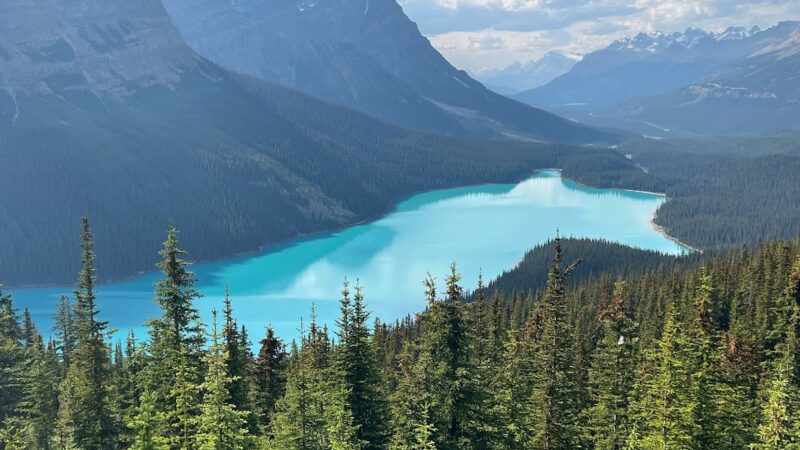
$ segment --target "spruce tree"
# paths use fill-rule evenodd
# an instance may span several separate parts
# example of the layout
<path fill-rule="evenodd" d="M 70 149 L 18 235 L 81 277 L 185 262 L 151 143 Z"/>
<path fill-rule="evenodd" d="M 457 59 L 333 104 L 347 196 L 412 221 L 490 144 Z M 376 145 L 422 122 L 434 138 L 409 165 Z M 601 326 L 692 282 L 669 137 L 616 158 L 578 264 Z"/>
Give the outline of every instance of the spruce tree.
<path fill-rule="evenodd" d="M 222 337 L 218 331 L 217 314 L 215 310 L 213 314 L 211 341 L 211 347 L 206 357 L 206 363 L 208 367 L 205 380 L 201 386 L 203 397 L 201 408 L 201 413 L 198 419 L 198 431 L 196 449 L 201 450 L 242 450 L 250 447 L 253 443 L 249 439 L 246 423 L 246 412 L 239 410 L 231 402 L 229 387 L 234 380 L 227 374 L 226 361 L 229 357 Z"/>
<path fill-rule="evenodd" d="M 784 311 L 783 329 L 779 333 L 783 341 L 779 343 L 776 349 L 777 359 L 774 366 L 765 395 L 767 401 L 763 406 L 763 413 L 758 442 L 754 447 L 759 450 L 790 449 L 800 449 L 800 389 L 798 358 L 800 351 L 800 257 L 791 274 L 788 288 L 785 292 L 783 305 Z"/>
<path fill-rule="evenodd" d="M 161 435 L 166 421 L 166 417 L 164 413 L 159 411 L 155 396 L 152 392 L 145 392 L 141 397 L 139 406 L 136 411 L 136 415 L 129 421 L 128 426 L 133 432 L 134 439 L 130 449 L 134 450 L 168 450 L 170 447 L 166 438 Z"/>
<path fill-rule="evenodd" d="M 15 414 L 17 405 L 23 395 L 24 386 L 23 382 L 24 364 L 25 355 L 20 340 L 22 334 L 13 304 L 12 295 L 2 293 L 2 285 L 0 285 L 0 423 L 3 423 L 6 419 Z"/>
<path fill-rule="evenodd" d="M 644 449 L 692 448 L 692 440 L 697 432 L 694 420 L 696 405 L 693 398 L 691 365 L 688 354 L 685 334 L 677 315 L 676 306 L 672 305 L 660 340 L 656 349 L 648 354 L 637 380 L 637 401 L 633 406 L 636 422 L 631 432 L 637 435 L 636 442 L 631 442 L 634 448 Z"/>
<path fill-rule="evenodd" d="M 481 445 L 486 440 L 481 425 L 483 411 L 479 408 L 486 393 L 480 391 L 470 329 L 463 302 L 463 289 L 460 284 L 460 277 L 454 263 L 446 282 L 447 287 L 445 300 L 437 300 L 435 282 L 430 276 L 424 281 L 429 308 L 420 318 L 421 335 L 419 345 L 419 356 L 416 363 L 419 367 L 412 371 L 413 376 L 426 380 L 422 386 L 430 400 L 430 423 L 436 431 L 434 437 L 437 447 L 444 449 L 468 448 Z"/>
<path fill-rule="evenodd" d="M 240 330 L 233 314 L 232 302 L 227 287 L 224 301 L 223 320 L 224 320 L 222 338 L 226 356 L 225 365 L 229 382 L 228 388 L 230 396 L 230 402 L 245 416 L 248 431 L 252 436 L 258 433 L 258 422 L 255 409 L 251 384 L 252 358 L 245 329 Z"/>
<path fill-rule="evenodd" d="M 637 334 L 635 324 L 627 312 L 624 302 L 624 282 L 618 281 L 615 286 L 613 303 L 602 314 L 602 336 L 595 350 L 589 374 L 589 391 L 592 402 L 587 414 L 586 423 L 594 448 L 619 450 L 623 447 L 630 433 L 631 424 L 629 407 L 631 393 L 635 384 Z"/>
<path fill-rule="evenodd" d="M 356 429 L 356 438 L 364 443 L 364 448 L 368 450 L 384 449 L 388 443 L 389 431 L 386 427 L 388 422 L 388 401 L 386 397 L 384 382 L 377 363 L 368 325 L 369 314 L 366 310 L 361 286 L 356 282 L 354 297 L 351 304 L 347 281 L 345 280 L 341 305 L 342 314 L 338 322 L 339 330 L 339 346 L 336 356 L 336 371 L 342 385 L 345 397 L 345 407 L 349 410 Z"/>
<path fill-rule="evenodd" d="M 106 323 L 97 319 L 99 312 L 96 305 L 94 255 L 92 237 L 88 217 L 84 215 L 82 221 L 81 245 L 82 253 L 81 259 L 82 265 L 77 286 L 75 311 L 76 321 L 75 333 L 76 345 L 71 363 L 62 386 L 61 397 L 62 415 L 76 445 L 83 449 L 89 450 L 114 448 L 117 444 L 118 425 L 110 403 L 110 351 L 106 342 Z"/>
<path fill-rule="evenodd" d="M 39 334 L 30 320 L 26 320 L 26 334 L 30 340 L 30 344 L 26 345 L 25 352 L 27 362 L 24 375 L 24 396 L 20 404 L 20 410 L 24 416 L 31 442 L 33 447 L 42 450 L 48 450 L 52 448 L 53 434 L 58 416 L 58 383 L 57 362 L 53 353 L 47 351 Z M 26 318 L 31 318 L 26 309 Z"/>
<path fill-rule="evenodd" d="M 317 326 L 315 314 L 312 309 L 312 319 L 310 328 L 307 334 L 301 325 L 302 340 L 300 349 L 293 343 L 288 370 L 285 395 L 278 401 L 272 421 L 273 438 L 269 440 L 269 448 L 277 450 L 325 450 L 328 446 L 328 431 L 325 411 L 327 402 L 326 393 L 329 384 L 328 345 L 328 336 Z"/>
<path fill-rule="evenodd" d="M 258 355 L 255 365 L 255 380 L 256 402 L 261 424 L 269 430 L 271 418 L 275 411 L 276 402 L 283 396 L 285 389 L 288 358 L 283 342 L 276 336 L 272 327 L 268 327 L 264 337 L 261 341 Z"/>
<path fill-rule="evenodd" d="M 566 268 L 562 268 L 562 254 L 560 238 L 556 237 L 555 242 L 555 255 L 550 265 L 547 284 L 540 309 L 541 321 L 541 330 L 536 357 L 536 378 L 533 389 L 531 400 L 536 406 L 532 447 L 550 450 L 576 448 L 578 434 L 578 414 L 576 396 L 577 395 L 574 347 L 575 343 L 571 325 L 568 320 L 565 295 L 566 279 L 579 262 L 575 262 Z"/>
<path fill-rule="evenodd" d="M 203 330 L 198 311 L 193 303 L 201 294 L 194 288 L 195 278 L 189 267 L 190 263 L 184 260 L 186 252 L 180 249 L 177 237 L 178 232 L 171 222 L 160 254 L 162 258 L 158 265 L 164 276 L 156 284 L 156 303 L 162 308 L 162 317 L 148 322 L 150 337 L 148 345 L 148 362 L 140 377 L 139 390 L 154 396 L 157 410 L 166 414 L 166 419 L 158 432 L 173 448 L 189 448 L 194 437 L 200 401 L 199 388 L 203 375 L 202 347 L 204 343 Z"/>
<path fill-rule="evenodd" d="M 694 312 L 693 321 L 687 331 L 690 370 L 692 371 L 692 397 L 695 433 L 692 439 L 697 449 L 717 450 L 725 438 L 719 431 L 721 427 L 719 405 L 722 392 L 719 383 L 720 356 L 717 332 L 713 320 L 714 314 L 712 310 L 713 300 L 712 280 L 706 268 L 702 268 L 694 295 Z"/>
<path fill-rule="evenodd" d="M 57 344 L 57 349 L 59 353 L 61 365 L 63 369 L 62 372 L 65 374 L 71 363 L 73 353 L 76 346 L 75 325 L 74 308 L 68 296 L 61 296 L 57 305 L 53 328 Z"/>

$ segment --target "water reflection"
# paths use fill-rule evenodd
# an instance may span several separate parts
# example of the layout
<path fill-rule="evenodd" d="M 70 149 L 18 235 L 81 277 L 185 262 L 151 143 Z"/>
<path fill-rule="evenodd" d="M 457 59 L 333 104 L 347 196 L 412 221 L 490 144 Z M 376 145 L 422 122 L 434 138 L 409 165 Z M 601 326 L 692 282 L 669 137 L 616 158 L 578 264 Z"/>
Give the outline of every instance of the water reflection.
<path fill-rule="evenodd" d="M 337 300 L 343 278 L 360 279 L 365 288 L 369 308 L 382 318 L 390 320 L 424 308 L 422 281 L 427 272 L 443 277 L 452 261 L 457 261 L 467 287 L 474 286 L 479 269 L 490 279 L 518 262 L 527 249 L 552 237 L 559 228 L 564 236 L 600 238 L 669 253 L 679 253 L 685 250 L 654 230 L 648 220 L 664 199 L 654 194 L 588 188 L 562 179 L 557 171 L 544 171 L 516 185 L 486 185 L 436 191 L 418 195 L 401 202 L 394 212 L 378 220 L 339 231 L 297 240 L 248 256 L 198 265 L 194 268 L 204 297 L 199 304 L 205 318 L 209 319 L 211 308 L 219 307 L 226 285 L 230 288 L 237 316 L 250 330 L 254 341 L 262 335 L 264 325 L 272 324 L 281 336 L 296 337 L 300 316 L 307 316 L 312 303 L 316 304 L 321 322 L 332 324 L 338 311 Z M 99 291 L 100 316 L 117 328 L 143 331 L 141 327 L 145 320 L 160 313 L 152 301 L 152 286 L 158 274 L 149 274 L 136 279 L 102 286 Z M 21 289 L 14 293 L 19 306 L 29 306 L 41 328 L 46 332 L 59 294 L 71 292 L 67 287 L 59 289 Z"/>

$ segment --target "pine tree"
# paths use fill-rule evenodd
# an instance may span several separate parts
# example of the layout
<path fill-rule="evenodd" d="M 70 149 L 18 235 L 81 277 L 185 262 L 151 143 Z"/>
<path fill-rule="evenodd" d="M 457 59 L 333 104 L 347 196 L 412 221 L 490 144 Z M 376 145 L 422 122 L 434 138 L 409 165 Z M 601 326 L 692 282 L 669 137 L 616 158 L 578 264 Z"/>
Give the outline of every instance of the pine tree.
<path fill-rule="evenodd" d="M 12 296 L 8 294 L 4 295 L 2 291 L 2 285 L 0 285 L 0 424 L 16 412 L 16 407 L 23 395 L 24 352 L 20 341 L 22 333 L 13 304 Z"/>
<path fill-rule="evenodd" d="M 634 446 L 644 450 L 678 448 L 692 448 L 692 439 L 697 433 L 694 421 L 694 410 L 696 406 L 693 401 L 691 369 L 684 332 L 678 319 L 675 304 L 671 309 L 657 349 L 649 354 L 639 374 L 636 388 L 638 399 L 633 408 L 635 412 L 636 432 L 640 437 Z"/>
<path fill-rule="evenodd" d="M 75 320 L 73 306 L 68 296 L 61 296 L 59 300 L 54 318 L 54 324 L 53 329 L 57 342 L 57 349 L 60 355 L 60 360 L 64 375 L 71 364 L 72 356 L 76 346 L 75 325 Z"/>
<path fill-rule="evenodd" d="M 338 322 L 339 330 L 339 347 L 337 352 L 336 371 L 341 382 L 345 397 L 344 407 L 349 409 L 356 430 L 356 439 L 365 443 L 364 449 L 373 450 L 385 448 L 388 442 L 389 431 L 386 427 L 388 422 L 388 402 L 384 389 L 384 383 L 376 359 L 367 323 L 369 315 L 365 307 L 361 286 L 356 283 L 352 305 L 349 297 L 348 282 L 345 280 L 341 305 L 342 314 Z"/>
<path fill-rule="evenodd" d="M 28 446 L 25 440 L 23 426 L 17 419 L 7 419 L 0 424 L 0 447 L 4 450 L 27 450 Z"/>
<path fill-rule="evenodd" d="M 800 259 L 799 257 L 791 276 L 784 303 L 786 319 L 782 321 L 783 329 L 778 333 L 783 340 L 776 348 L 777 359 L 766 393 L 766 403 L 763 407 L 763 417 L 759 432 L 759 441 L 753 447 L 759 450 L 788 449 L 800 449 L 800 385 L 798 359 L 800 351 Z"/>
<path fill-rule="evenodd" d="M 535 372 L 536 377 L 531 400 L 537 406 L 532 447 L 550 450 L 575 448 L 578 435 L 576 401 L 574 339 L 571 326 L 568 322 L 565 296 L 566 278 L 577 265 L 578 261 L 565 269 L 561 267 L 562 258 L 560 238 L 555 239 L 555 255 L 550 266 L 547 284 L 541 306 L 541 331 L 536 358 L 537 368 Z"/>
<path fill-rule="evenodd" d="M 48 450 L 52 448 L 53 434 L 58 416 L 58 383 L 57 364 L 54 354 L 47 351 L 38 332 L 30 319 L 30 314 L 26 311 L 25 330 L 26 340 L 30 340 L 30 344 L 26 345 L 25 352 L 27 362 L 24 375 L 24 395 L 19 408 L 25 419 L 33 447 L 42 450 Z"/>
<path fill-rule="evenodd" d="M 624 304 L 624 282 L 618 281 L 615 287 L 613 302 L 607 310 L 602 313 L 602 336 L 595 350 L 589 375 L 590 393 L 592 403 L 587 413 L 587 425 L 594 448 L 620 450 L 630 434 L 631 421 L 629 415 L 630 396 L 635 382 L 637 333 L 635 324 L 628 314 Z"/>
<path fill-rule="evenodd" d="M 202 450 L 236 450 L 248 448 L 249 441 L 245 418 L 247 413 L 239 410 L 230 401 L 231 396 L 228 388 L 234 380 L 227 374 L 226 361 L 229 357 L 226 353 L 225 345 L 217 329 L 217 314 L 214 310 L 213 317 L 211 340 L 211 347 L 207 355 L 207 364 L 208 368 L 205 380 L 201 387 L 203 394 L 202 411 L 198 419 L 197 449 Z"/>
<path fill-rule="evenodd" d="M 133 432 L 134 439 L 132 444 L 131 449 L 136 450 L 168 450 L 170 447 L 166 438 L 161 436 L 166 420 L 165 414 L 158 410 L 155 395 L 151 392 L 144 392 L 140 400 L 140 403 L 136 411 L 138 413 L 129 421 L 128 426 Z"/>
<path fill-rule="evenodd" d="M 230 395 L 230 401 L 246 418 L 248 432 L 252 435 L 258 434 L 257 419 L 251 386 L 252 358 L 245 329 L 240 330 L 234 317 L 232 304 L 227 287 L 224 303 L 223 317 L 224 323 L 222 337 L 226 355 L 225 365 L 230 383 L 228 387 Z"/>
<path fill-rule="evenodd" d="M 315 313 L 312 309 L 312 322 L 307 334 L 301 324 L 302 345 L 300 349 L 293 343 L 287 377 L 285 395 L 278 401 L 272 421 L 273 438 L 269 442 L 269 448 L 277 450 L 325 450 L 328 445 L 328 432 L 326 428 L 325 405 L 329 399 L 325 396 L 328 385 L 328 337 L 317 327 Z"/>
<path fill-rule="evenodd" d="M 481 426 L 483 412 L 480 407 L 485 395 L 480 389 L 472 344 L 471 332 L 463 303 L 463 289 L 460 284 L 460 277 L 454 263 L 447 279 L 446 299 L 437 301 L 435 280 L 429 275 L 425 282 L 428 309 L 420 318 L 421 335 L 418 350 L 417 367 L 411 371 L 412 376 L 426 380 L 420 387 L 427 392 L 422 396 L 430 399 L 430 423 L 436 431 L 434 437 L 437 447 L 445 450 L 450 449 L 479 447 L 486 439 Z"/>
<path fill-rule="evenodd" d="M 261 341 L 258 355 L 255 365 L 255 379 L 256 401 L 261 424 L 269 429 L 272 415 L 275 411 L 275 406 L 278 400 L 284 395 L 288 357 L 283 342 L 276 336 L 272 327 L 268 327 L 265 336 Z"/>
<path fill-rule="evenodd" d="M 163 428 L 158 433 L 174 448 L 189 448 L 195 433 L 196 419 L 199 414 L 199 387 L 203 375 L 202 348 L 204 341 L 199 313 L 193 303 L 200 295 L 194 287 L 194 275 L 188 268 L 190 264 L 183 259 L 186 252 L 180 249 L 174 224 L 170 223 L 166 239 L 160 252 L 162 258 L 158 265 L 164 277 L 156 283 L 156 301 L 162 309 L 162 317 L 149 321 L 150 335 L 148 362 L 141 375 L 139 389 L 154 396 L 157 410 L 166 414 Z"/>
<path fill-rule="evenodd" d="M 81 234 L 82 264 L 76 292 L 76 320 L 75 335 L 77 343 L 73 355 L 74 356 L 61 389 L 61 404 L 64 409 L 63 416 L 77 446 L 86 450 L 115 448 L 118 430 L 110 402 L 110 351 L 105 340 L 107 323 L 96 319 L 99 312 L 96 306 L 94 256 L 92 237 L 88 217 L 84 215 Z"/>

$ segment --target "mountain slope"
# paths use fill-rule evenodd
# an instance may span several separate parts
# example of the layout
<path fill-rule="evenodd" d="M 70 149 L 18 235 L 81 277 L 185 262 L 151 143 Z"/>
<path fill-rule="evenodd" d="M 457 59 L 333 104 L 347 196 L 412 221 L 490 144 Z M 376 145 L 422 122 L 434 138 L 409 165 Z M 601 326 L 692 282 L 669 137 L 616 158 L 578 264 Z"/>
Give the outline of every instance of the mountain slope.
<path fill-rule="evenodd" d="M 552 51 L 545 54 L 539 59 L 530 61 L 524 64 L 518 61 L 502 69 L 489 69 L 478 72 L 476 76 L 480 81 L 491 87 L 497 86 L 501 93 L 509 95 L 543 86 L 564 73 L 569 72 L 579 60 L 579 57 L 570 56 L 557 52 Z"/>
<path fill-rule="evenodd" d="M 514 136 L 567 143 L 587 143 L 612 140 L 615 136 L 596 131 L 496 94 L 449 64 L 419 32 L 415 24 L 407 18 L 395 0 L 239 0 L 234 2 L 210 0 L 164 0 L 165 6 L 187 42 L 202 55 L 232 70 L 293 87 L 317 97 L 361 110 L 381 119 L 409 128 L 467 137 L 489 137 Z"/>
<path fill-rule="evenodd" d="M 594 113 L 593 122 L 625 127 L 630 130 L 650 135 L 661 136 L 702 135 L 756 133 L 777 129 L 800 129 L 800 49 L 800 23 L 785 22 L 770 30 L 781 38 L 763 44 L 759 49 L 741 60 L 718 68 L 703 81 L 690 84 L 668 93 L 632 99 L 619 107 Z"/>
<path fill-rule="evenodd" d="M 669 35 L 659 33 L 645 34 L 615 42 L 605 49 L 589 54 L 569 72 L 545 86 L 519 94 L 516 98 L 534 105 L 546 107 L 577 120 L 598 126 L 623 128 L 641 134 L 657 136 L 678 136 L 760 132 L 776 128 L 797 128 L 800 124 L 796 119 L 798 92 L 797 74 L 799 69 L 797 53 L 800 31 L 800 22 L 783 22 L 766 30 L 731 28 L 722 33 L 710 33 L 695 29 Z"/>
<path fill-rule="evenodd" d="M 180 224 L 184 244 L 201 260 L 254 249 L 266 243 L 344 225 L 384 212 L 396 200 L 413 192 L 466 183 L 514 180 L 535 168 L 556 166 L 574 149 L 512 142 L 467 142 L 409 132 L 279 86 L 233 74 L 198 56 L 182 41 L 158 0 L 10 0 L 0 3 L 0 273 L 5 283 L 16 284 L 65 282 L 76 273 L 77 228 L 81 214 L 88 211 L 96 233 L 98 260 L 104 268 L 101 279 L 116 278 L 152 268 L 152 258 L 170 216 Z"/>
<path fill-rule="evenodd" d="M 620 105 L 635 97 L 665 93 L 712 75 L 716 69 L 743 59 L 767 45 L 786 37 L 786 30 L 776 27 L 768 30 L 736 28 L 731 28 L 721 33 L 713 33 L 695 29 L 688 29 L 683 33 L 664 34 L 659 32 L 648 34 L 641 33 L 633 37 L 616 41 L 607 47 L 586 55 L 572 70 L 544 86 L 518 94 L 515 98 L 530 104 L 559 109 L 569 108 L 595 111 Z"/>

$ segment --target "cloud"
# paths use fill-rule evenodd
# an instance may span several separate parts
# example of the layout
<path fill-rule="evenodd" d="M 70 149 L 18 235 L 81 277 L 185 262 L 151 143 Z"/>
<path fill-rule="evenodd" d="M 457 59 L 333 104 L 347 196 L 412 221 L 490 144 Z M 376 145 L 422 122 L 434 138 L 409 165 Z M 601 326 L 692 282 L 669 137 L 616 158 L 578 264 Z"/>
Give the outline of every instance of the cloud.
<path fill-rule="evenodd" d="M 673 32 L 693 28 L 720 31 L 730 26 L 768 27 L 782 20 L 800 20 L 800 1 L 793 0 L 513 0 L 398 0 L 412 20 L 417 22 L 421 30 L 441 52 L 457 66 L 474 71 L 489 67 L 502 67 L 518 61 L 525 62 L 539 57 L 550 50 L 584 54 L 608 45 L 613 40 L 643 32 Z"/>

